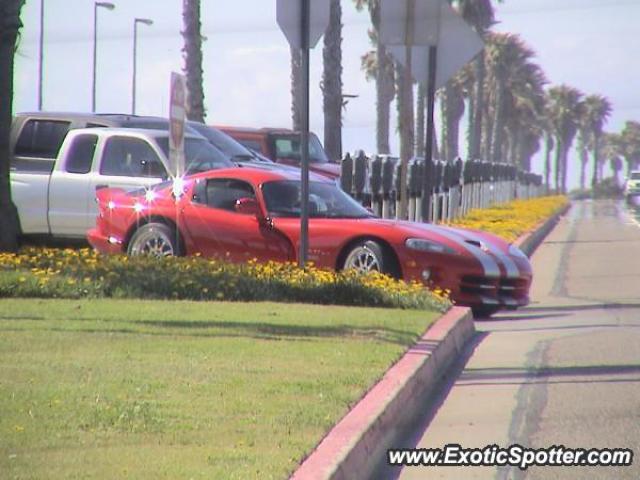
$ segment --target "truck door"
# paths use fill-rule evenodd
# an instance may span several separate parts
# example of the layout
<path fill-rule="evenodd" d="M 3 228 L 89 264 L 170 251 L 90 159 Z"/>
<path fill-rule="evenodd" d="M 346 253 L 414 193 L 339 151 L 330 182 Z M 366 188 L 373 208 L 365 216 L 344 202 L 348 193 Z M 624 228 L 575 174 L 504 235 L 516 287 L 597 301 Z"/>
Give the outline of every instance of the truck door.
<path fill-rule="evenodd" d="M 55 236 L 74 237 L 84 237 L 89 225 L 89 211 L 92 206 L 94 196 L 90 191 L 90 174 L 98 140 L 98 136 L 94 134 L 81 134 L 72 138 L 51 175 L 49 189 L 49 205 L 48 216 L 51 233 Z"/>
<path fill-rule="evenodd" d="M 119 188 L 129 191 L 151 186 L 160 182 L 167 178 L 167 172 L 158 154 L 151 144 L 142 138 L 123 136 L 112 136 L 107 138 L 103 145 L 102 154 L 94 168 L 91 184 L 91 195 L 95 198 L 95 191 L 102 188 Z M 94 226 L 97 213 L 97 208 L 94 201 L 90 214 L 91 218 L 89 228 Z"/>

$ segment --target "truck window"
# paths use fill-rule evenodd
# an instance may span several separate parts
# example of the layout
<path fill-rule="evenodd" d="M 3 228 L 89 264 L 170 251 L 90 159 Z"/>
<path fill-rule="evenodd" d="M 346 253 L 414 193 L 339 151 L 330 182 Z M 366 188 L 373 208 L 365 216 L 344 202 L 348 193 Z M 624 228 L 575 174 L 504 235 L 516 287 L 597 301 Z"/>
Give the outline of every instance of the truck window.
<path fill-rule="evenodd" d="M 65 170 L 70 173 L 85 174 L 91 170 L 95 150 L 97 142 L 97 135 L 91 134 L 84 134 L 75 137 L 69 149 L 65 166 Z"/>
<path fill-rule="evenodd" d="M 236 140 L 247 148 L 252 150 L 258 152 L 262 153 L 262 145 L 260 141 L 258 140 L 245 139 Z"/>
<path fill-rule="evenodd" d="M 151 146 L 146 141 L 137 138 L 123 137 L 112 137 L 107 140 L 100 169 L 100 174 L 114 176 L 143 177 L 166 177 L 166 171 L 158 156 Z"/>
<path fill-rule="evenodd" d="M 56 158 L 63 141 L 70 127 L 70 122 L 54 120 L 41 120 L 33 119 L 27 121 L 23 127 L 17 140 L 14 152 L 15 156 L 52 159 Z"/>

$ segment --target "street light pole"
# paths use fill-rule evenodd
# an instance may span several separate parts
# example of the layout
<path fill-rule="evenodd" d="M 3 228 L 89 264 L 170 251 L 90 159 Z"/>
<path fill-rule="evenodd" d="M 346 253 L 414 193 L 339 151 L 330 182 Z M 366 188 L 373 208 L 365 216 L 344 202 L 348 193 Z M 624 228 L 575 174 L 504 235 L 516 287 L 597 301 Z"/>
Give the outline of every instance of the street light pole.
<path fill-rule="evenodd" d="M 97 15 L 98 7 L 102 7 L 112 11 L 115 7 L 114 3 L 107 2 L 94 2 L 94 17 L 93 40 L 93 66 L 92 89 L 92 107 L 91 111 L 94 112 L 96 111 L 96 80 L 97 58 Z"/>
<path fill-rule="evenodd" d="M 133 37 L 133 58 L 132 81 L 132 103 L 131 112 L 134 116 L 136 112 L 136 90 L 137 54 L 137 28 L 138 22 L 149 26 L 153 25 L 153 21 L 149 19 L 139 18 L 134 18 Z"/>
<path fill-rule="evenodd" d="M 38 111 L 42 111 L 43 101 L 43 56 L 44 34 L 44 0 L 40 0 L 40 25 L 39 48 L 39 53 L 38 76 Z"/>

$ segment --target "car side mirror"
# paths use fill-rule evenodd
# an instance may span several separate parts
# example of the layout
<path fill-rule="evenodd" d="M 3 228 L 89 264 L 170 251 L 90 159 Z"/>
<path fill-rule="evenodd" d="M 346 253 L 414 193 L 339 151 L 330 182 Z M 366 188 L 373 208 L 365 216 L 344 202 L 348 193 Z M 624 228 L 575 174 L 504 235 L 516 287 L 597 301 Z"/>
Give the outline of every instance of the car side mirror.
<path fill-rule="evenodd" d="M 241 214 L 248 215 L 252 215 L 257 217 L 261 215 L 261 212 L 257 201 L 255 198 L 247 197 L 236 200 L 235 207 L 235 212 Z"/>

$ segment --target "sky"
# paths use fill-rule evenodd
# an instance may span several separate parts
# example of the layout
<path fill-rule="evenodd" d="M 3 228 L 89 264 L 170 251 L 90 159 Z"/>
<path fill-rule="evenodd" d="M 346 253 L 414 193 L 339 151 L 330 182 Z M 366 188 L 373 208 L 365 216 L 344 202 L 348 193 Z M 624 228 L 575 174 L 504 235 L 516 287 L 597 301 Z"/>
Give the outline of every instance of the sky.
<path fill-rule="evenodd" d="M 627 120 L 640 120 L 640 99 L 638 92 L 640 73 L 640 42 L 635 41 L 640 17 L 640 0 L 506 0 L 496 4 L 497 23 L 493 30 L 519 34 L 537 54 L 537 61 L 546 73 L 551 85 L 566 83 L 588 94 L 603 94 L 613 102 L 614 110 L 605 130 L 618 132 Z M 276 23 L 276 2 L 271 0 L 202 0 L 202 32 L 206 39 L 204 46 L 204 82 L 207 123 L 217 125 L 291 127 L 289 45 Z M 96 107 L 98 112 L 131 113 L 133 18 L 153 19 L 153 26 L 138 24 L 136 113 L 167 116 L 170 72 L 182 70 L 182 0 L 114 0 L 115 10 L 99 8 L 97 18 L 97 84 Z M 51 111 L 91 111 L 94 2 L 90 0 L 44 0 L 43 109 Z M 343 0 L 343 92 L 359 96 L 350 100 L 344 112 L 343 144 L 345 152 L 361 149 L 375 154 L 375 84 L 366 81 L 360 66 L 361 56 L 372 48 L 368 39 L 369 17 L 367 12 L 356 12 L 353 1 Z M 22 12 L 23 28 L 16 59 L 14 112 L 37 110 L 39 17 L 41 1 L 27 0 Z M 322 140 L 323 130 L 320 83 L 322 64 L 322 43 L 321 39 L 311 55 L 311 128 Z M 571 185 L 577 185 L 577 158 L 574 153 L 569 175 Z M 398 141 L 393 120 L 391 146 L 394 154 L 398 152 Z M 540 153 L 532 165 L 535 172 L 542 173 Z M 466 140 L 461 136 L 462 151 L 466 152 Z"/>

